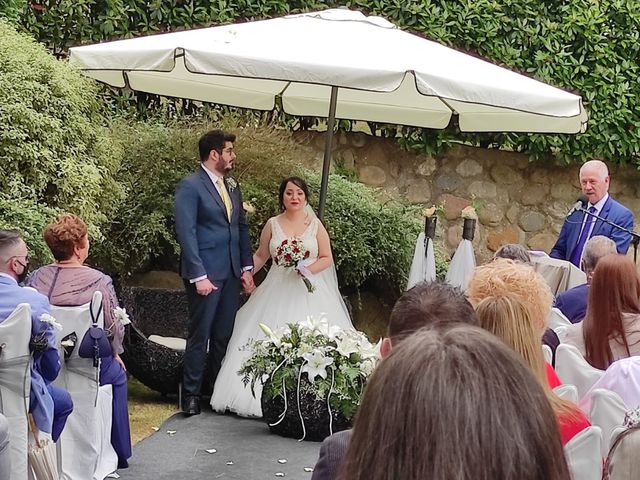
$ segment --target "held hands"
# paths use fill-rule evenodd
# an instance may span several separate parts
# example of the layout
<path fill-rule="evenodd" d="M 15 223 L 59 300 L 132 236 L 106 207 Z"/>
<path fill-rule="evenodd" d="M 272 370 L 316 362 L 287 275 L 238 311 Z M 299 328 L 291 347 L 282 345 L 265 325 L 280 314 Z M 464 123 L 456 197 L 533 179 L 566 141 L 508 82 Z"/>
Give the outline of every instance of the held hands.
<path fill-rule="evenodd" d="M 207 277 L 205 279 L 195 282 L 197 294 L 205 296 L 218 289 Z"/>
<path fill-rule="evenodd" d="M 248 294 L 250 294 L 254 291 L 256 287 L 253 279 L 253 275 L 251 271 L 246 271 L 242 273 L 241 278 L 241 282 L 243 287 L 243 291 Z"/>

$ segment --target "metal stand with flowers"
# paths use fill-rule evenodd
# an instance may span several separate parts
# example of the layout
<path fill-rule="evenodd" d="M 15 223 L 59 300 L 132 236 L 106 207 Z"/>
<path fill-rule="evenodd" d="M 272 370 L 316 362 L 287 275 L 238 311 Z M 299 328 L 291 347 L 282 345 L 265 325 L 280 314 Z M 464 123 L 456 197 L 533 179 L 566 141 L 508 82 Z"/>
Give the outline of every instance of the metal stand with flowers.
<path fill-rule="evenodd" d="M 320 441 L 330 434 L 349 428 L 363 391 L 364 386 L 378 359 L 378 347 L 369 342 L 363 334 L 353 329 L 345 330 L 329 325 L 325 318 L 318 319 L 310 318 L 300 323 L 287 325 L 275 332 L 260 324 L 267 338 L 253 341 L 248 344 L 251 354 L 239 372 L 245 384 L 251 387 L 253 394 L 255 384 L 259 381 L 264 383 L 261 401 L 263 416 L 271 431 L 280 435 L 305 440 Z"/>

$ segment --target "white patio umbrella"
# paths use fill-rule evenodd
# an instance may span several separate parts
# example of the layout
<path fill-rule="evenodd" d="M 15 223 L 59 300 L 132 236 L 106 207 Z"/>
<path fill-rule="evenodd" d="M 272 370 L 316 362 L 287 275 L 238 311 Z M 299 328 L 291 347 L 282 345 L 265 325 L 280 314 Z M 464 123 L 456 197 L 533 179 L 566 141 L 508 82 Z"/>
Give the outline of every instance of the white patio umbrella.
<path fill-rule="evenodd" d="M 460 130 L 468 132 L 512 132 L 579 133 L 586 128 L 587 117 L 580 97 L 401 30 L 383 18 L 344 9 L 332 9 L 268 20 L 163 34 L 72 48 L 69 59 L 86 74 L 110 85 L 157 94 L 262 110 L 272 110 L 280 97 L 285 112 L 295 115 L 329 117 L 320 200 L 319 216 L 323 217 L 335 117 L 440 129 L 449 124 L 453 115 L 457 115 Z"/>

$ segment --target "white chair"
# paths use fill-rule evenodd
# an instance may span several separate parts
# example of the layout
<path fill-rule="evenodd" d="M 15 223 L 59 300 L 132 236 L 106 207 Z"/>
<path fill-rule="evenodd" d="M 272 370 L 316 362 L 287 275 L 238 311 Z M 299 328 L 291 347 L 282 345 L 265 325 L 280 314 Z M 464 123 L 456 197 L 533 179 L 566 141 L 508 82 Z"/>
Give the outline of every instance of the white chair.
<path fill-rule="evenodd" d="M 576 435 L 565 445 L 564 450 L 565 455 L 570 472 L 572 480 L 601 480 L 603 459 L 601 452 L 602 448 L 602 433 L 600 428 L 596 426 L 590 426 Z"/>
<path fill-rule="evenodd" d="M 62 459 L 61 480 L 88 480 L 96 478 L 100 480 L 117 469 L 117 457 L 110 443 L 111 423 L 111 387 L 99 388 L 99 369 L 93 366 L 93 359 L 79 357 L 78 352 L 81 341 L 93 322 L 91 316 L 91 304 L 94 313 L 101 311 L 102 292 L 96 291 L 91 303 L 76 307 L 52 306 L 52 314 L 63 328 L 58 334 L 59 341 L 73 332 L 77 337 L 77 342 L 70 355 L 64 362 L 55 384 L 69 391 L 74 404 L 74 409 L 67 422 L 58 442 Z M 98 326 L 104 327 L 103 315 L 99 313 L 97 321 Z M 103 419 L 103 413 L 107 413 L 109 419 Z M 61 357 L 65 352 L 61 347 Z M 104 408 L 107 403 L 109 408 Z"/>
<path fill-rule="evenodd" d="M 589 390 L 597 380 L 601 378 L 604 372 L 591 366 L 584 358 L 580 352 L 575 346 L 567 344 L 560 344 L 556 350 L 556 356 L 555 369 L 558 376 L 564 384 L 570 384 L 576 386 L 578 393 L 578 398 L 582 398 Z"/>
<path fill-rule="evenodd" d="M 0 344 L 3 348 L 0 352 L 0 410 L 9 422 L 11 457 L 11 480 L 26 480 L 28 476 L 27 456 L 28 434 L 27 420 L 30 388 L 30 351 L 29 347 L 32 326 L 31 317 L 31 310 L 29 304 L 20 304 L 4 322 L 0 323 Z"/>
<path fill-rule="evenodd" d="M 586 411 L 591 424 L 600 427 L 602 431 L 602 456 L 606 457 L 611 446 L 610 442 L 615 429 L 623 425 L 625 414 L 628 409 L 623 400 L 614 392 L 604 389 L 597 388 L 592 390 L 584 397 L 589 399 L 584 404 L 590 409 Z M 583 401 L 581 403 L 581 409 L 583 406 Z"/>
<path fill-rule="evenodd" d="M 542 345 L 542 349 L 544 358 L 546 362 L 550 365 L 554 364 L 553 363 L 553 353 L 551 349 L 548 345 L 544 344 L 546 345 Z"/>
<path fill-rule="evenodd" d="M 569 384 L 564 384 L 566 385 L 561 385 L 557 387 L 553 390 L 556 395 L 565 400 L 570 401 L 576 404 L 578 403 L 578 392 L 576 386 Z"/>
<path fill-rule="evenodd" d="M 572 324 L 564 314 L 557 308 L 553 307 L 550 312 L 548 319 L 548 327 L 555 331 L 557 327 L 562 327 L 571 326 Z"/>

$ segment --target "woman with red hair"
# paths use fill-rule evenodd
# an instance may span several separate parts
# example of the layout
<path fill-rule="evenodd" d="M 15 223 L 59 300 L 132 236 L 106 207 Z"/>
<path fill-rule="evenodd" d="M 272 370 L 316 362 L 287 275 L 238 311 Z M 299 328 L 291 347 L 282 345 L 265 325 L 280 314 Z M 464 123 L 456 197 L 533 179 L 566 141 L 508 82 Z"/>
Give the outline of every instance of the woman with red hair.
<path fill-rule="evenodd" d="M 100 385 L 111 384 L 113 389 L 112 420 L 111 442 L 118 457 L 118 468 L 126 468 L 131 454 L 131 446 L 127 398 L 127 379 L 125 366 L 119 355 L 123 350 L 122 344 L 124 333 L 124 326 L 118 314 L 120 310 L 111 277 L 84 264 L 89 254 L 89 241 L 87 227 L 84 221 L 76 215 L 65 214 L 59 216 L 46 227 L 43 236 L 55 259 L 55 263 L 41 267 L 32 273 L 28 279 L 27 284 L 47 296 L 52 305 L 67 306 L 78 306 L 90 302 L 95 291 L 101 291 L 103 298 L 104 326 L 112 348 L 112 355 L 102 359 L 100 365 Z"/>
<path fill-rule="evenodd" d="M 614 254 L 603 257 L 597 264 L 589 291 L 588 304 L 585 318 L 582 322 L 569 327 L 565 341 L 576 346 L 583 354 L 588 362 L 596 368 L 605 369 L 616 360 L 640 354 L 640 279 L 634 262 L 626 256 Z"/>

